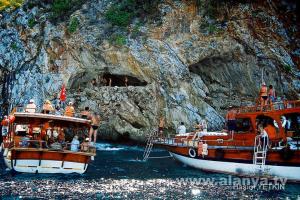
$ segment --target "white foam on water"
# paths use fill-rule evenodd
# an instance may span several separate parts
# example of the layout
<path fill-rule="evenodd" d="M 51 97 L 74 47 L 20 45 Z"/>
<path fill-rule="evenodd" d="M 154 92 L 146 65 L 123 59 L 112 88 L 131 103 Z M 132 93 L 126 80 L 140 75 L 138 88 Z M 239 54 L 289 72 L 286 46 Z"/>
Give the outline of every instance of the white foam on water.
<path fill-rule="evenodd" d="M 124 161 L 133 162 L 146 162 L 146 161 L 138 159 L 128 159 L 130 160 L 126 160 Z"/>
<path fill-rule="evenodd" d="M 106 143 L 96 143 L 96 145 L 95 145 L 97 150 L 104 151 L 119 151 L 124 149 L 125 148 L 119 147 L 114 147 L 110 144 Z"/>
<path fill-rule="evenodd" d="M 96 145 L 97 150 L 104 151 L 144 151 L 145 149 L 144 147 L 140 146 L 132 146 L 122 145 L 118 145 L 107 143 L 96 143 L 95 147 Z M 152 151 L 153 152 L 162 152 L 166 150 L 161 149 L 157 149 L 153 148 Z"/>

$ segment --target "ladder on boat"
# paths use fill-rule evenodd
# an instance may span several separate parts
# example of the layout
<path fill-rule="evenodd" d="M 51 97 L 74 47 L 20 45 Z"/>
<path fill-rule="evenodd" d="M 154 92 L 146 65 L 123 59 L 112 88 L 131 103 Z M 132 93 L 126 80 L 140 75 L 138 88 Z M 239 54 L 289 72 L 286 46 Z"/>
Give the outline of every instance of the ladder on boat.
<path fill-rule="evenodd" d="M 155 138 L 156 138 L 158 134 L 157 130 L 153 130 L 153 132 L 152 130 L 148 136 L 147 141 L 147 142 L 144 152 L 143 157 L 143 161 L 147 161 L 151 152 L 153 146 L 153 142 Z"/>
<path fill-rule="evenodd" d="M 253 164 L 257 166 L 260 171 L 261 169 L 261 171 L 265 169 L 265 165 L 266 161 L 268 147 L 269 145 L 269 141 L 268 137 L 262 137 L 259 135 L 255 137 L 254 150 L 253 160 Z"/>

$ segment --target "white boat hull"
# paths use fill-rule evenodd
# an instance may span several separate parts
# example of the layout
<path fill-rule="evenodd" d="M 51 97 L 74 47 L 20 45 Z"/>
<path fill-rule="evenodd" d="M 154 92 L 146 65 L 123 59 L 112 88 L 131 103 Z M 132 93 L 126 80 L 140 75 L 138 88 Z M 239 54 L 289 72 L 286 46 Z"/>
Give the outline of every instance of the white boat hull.
<path fill-rule="evenodd" d="M 14 170 L 18 172 L 29 173 L 65 173 L 63 174 L 76 173 L 83 174 L 87 169 L 89 164 L 81 163 L 64 161 L 48 160 L 25 159 L 21 159 L 11 160 L 10 157 L 10 151 L 7 151 L 3 153 L 5 165 L 11 170 Z"/>
<path fill-rule="evenodd" d="M 235 162 L 229 162 L 219 161 L 205 160 L 194 158 L 184 156 L 170 152 L 171 156 L 172 156 L 177 160 L 189 166 L 200 169 L 208 171 L 223 173 L 236 175 L 241 176 L 256 176 L 277 177 L 286 178 L 290 181 L 300 181 L 300 167 L 290 166 L 283 166 L 265 165 L 263 169 L 256 165 L 252 164 L 241 163 Z"/>

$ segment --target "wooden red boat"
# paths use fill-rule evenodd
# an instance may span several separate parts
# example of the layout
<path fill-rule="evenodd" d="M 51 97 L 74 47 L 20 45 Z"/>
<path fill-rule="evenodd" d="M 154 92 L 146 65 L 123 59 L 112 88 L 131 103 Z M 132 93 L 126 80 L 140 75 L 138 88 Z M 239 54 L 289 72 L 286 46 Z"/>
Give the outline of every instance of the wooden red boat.
<path fill-rule="evenodd" d="M 225 132 L 192 132 L 185 135 L 176 135 L 171 138 L 167 138 L 161 137 L 154 140 L 154 143 L 167 149 L 175 159 L 190 166 L 204 170 L 223 173 L 245 176 L 284 177 L 291 181 L 300 181 L 300 104 L 300 100 L 281 103 L 275 103 L 272 107 L 268 105 L 264 107 L 262 112 L 260 106 L 247 107 L 237 108 L 237 130 L 233 137 Z M 257 129 L 257 124 L 264 121 L 272 122 L 276 132 L 276 137 L 271 139 L 262 139 Z"/>
<path fill-rule="evenodd" d="M 90 127 L 90 121 L 85 119 L 48 114 L 34 113 L 16 112 L 13 114 L 14 118 L 14 122 L 9 125 L 9 133 L 6 139 L 2 144 L 4 151 L 3 155 L 6 166 L 10 169 L 18 172 L 35 173 L 77 173 L 82 174 L 87 170 L 89 162 L 91 161 L 96 154 L 95 147 L 89 146 L 82 152 L 79 144 L 73 144 L 59 141 L 62 143 L 52 141 L 53 144 L 49 144 L 51 137 L 57 137 L 58 133 L 54 131 L 59 130 L 66 130 L 74 135 L 79 135 L 87 132 Z M 20 125 L 28 130 L 20 130 Z"/>

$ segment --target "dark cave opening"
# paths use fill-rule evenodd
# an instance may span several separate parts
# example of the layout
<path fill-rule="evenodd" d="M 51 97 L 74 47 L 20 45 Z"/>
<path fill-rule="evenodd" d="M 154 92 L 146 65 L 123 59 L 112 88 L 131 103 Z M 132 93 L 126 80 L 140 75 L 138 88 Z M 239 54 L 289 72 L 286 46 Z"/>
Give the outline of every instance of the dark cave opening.
<path fill-rule="evenodd" d="M 99 74 L 95 75 L 91 80 L 91 76 L 84 72 L 80 73 L 70 79 L 72 80 L 70 83 L 70 88 L 80 92 L 83 88 L 92 86 L 93 88 L 98 87 L 110 86 L 112 87 L 117 86 L 117 87 L 138 86 L 146 86 L 148 83 L 137 78 L 132 76 L 126 75 L 117 75 L 109 73 Z"/>
<path fill-rule="evenodd" d="M 131 76 L 125 75 L 116 75 L 108 73 L 106 73 L 101 76 L 98 77 L 98 81 L 95 77 L 92 81 L 92 84 L 96 85 L 105 86 L 117 86 L 121 87 L 132 86 L 146 86 L 147 84 L 147 82 L 139 80 L 140 79 Z"/>

